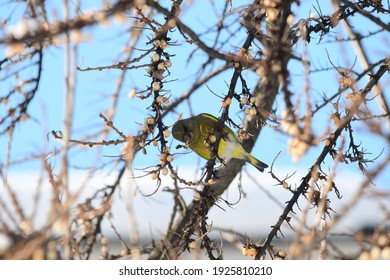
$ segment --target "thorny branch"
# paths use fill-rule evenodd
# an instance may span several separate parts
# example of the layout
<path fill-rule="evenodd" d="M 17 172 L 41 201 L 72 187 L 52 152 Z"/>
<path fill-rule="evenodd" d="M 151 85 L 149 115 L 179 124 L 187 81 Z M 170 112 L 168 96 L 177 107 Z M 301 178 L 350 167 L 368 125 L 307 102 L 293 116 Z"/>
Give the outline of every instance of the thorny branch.
<path fill-rule="evenodd" d="M 272 228 L 265 241 L 260 247 L 255 257 L 256 259 L 260 259 L 265 253 L 269 248 L 273 239 L 277 234 L 280 230 L 283 223 L 288 220 L 288 216 L 293 210 L 294 205 L 296 205 L 300 196 L 305 194 L 308 190 L 309 182 L 312 179 L 313 169 L 322 164 L 327 156 L 332 150 L 337 140 L 340 136 L 343 131 L 351 121 L 365 97 L 379 81 L 380 79 L 385 73 L 390 71 L 389 59 L 385 64 L 383 64 L 374 76 L 372 76 L 370 80 L 367 84 L 359 93 L 361 97 L 350 109 L 345 117 L 341 121 L 337 129 L 333 133 L 333 137 L 329 139 L 330 142 L 325 146 L 315 162 L 309 170 L 306 176 L 302 180 L 301 184 L 299 186 L 294 192 L 292 197 L 287 204 L 285 208 L 279 218 L 277 222 Z"/>

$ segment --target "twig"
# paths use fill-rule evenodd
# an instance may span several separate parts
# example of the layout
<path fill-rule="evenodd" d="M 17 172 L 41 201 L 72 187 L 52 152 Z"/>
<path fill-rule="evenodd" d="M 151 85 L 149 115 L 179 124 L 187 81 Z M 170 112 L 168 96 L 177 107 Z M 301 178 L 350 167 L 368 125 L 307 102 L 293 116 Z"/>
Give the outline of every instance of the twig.
<path fill-rule="evenodd" d="M 366 71 L 369 76 L 373 76 L 373 69 L 370 65 L 367 54 L 362 45 L 361 42 L 362 39 L 360 35 L 356 33 L 349 23 L 348 19 L 344 19 L 342 23 L 349 36 L 352 45 L 363 70 Z M 390 113 L 390 108 L 388 103 L 383 94 L 383 90 L 379 84 L 375 84 L 373 88 L 373 94 L 378 98 L 376 98 L 378 105 L 379 109 L 385 114 Z M 387 126 L 388 131 L 390 132 L 390 116 L 385 118 Z M 336 2 L 331 2 L 335 10 L 339 6 L 334 3 Z M 344 3 L 347 2 L 350 4 L 349 1 L 343 1 Z M 388 31 L 390 30 L 390 26 L 388 26 Z M 360 12 L 364 15 L 368 14 Z M 378 25 L 378 21 L 374 21 L 377 23 Z"/>

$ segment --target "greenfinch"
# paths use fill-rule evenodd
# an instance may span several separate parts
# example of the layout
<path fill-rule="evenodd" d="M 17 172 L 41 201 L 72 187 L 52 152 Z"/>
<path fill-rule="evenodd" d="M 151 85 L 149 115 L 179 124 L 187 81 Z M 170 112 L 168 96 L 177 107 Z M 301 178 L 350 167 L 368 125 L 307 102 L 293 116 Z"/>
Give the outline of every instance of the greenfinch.
<path fill-rule="evenodd" d="M 198 155 L 207 160 L 211 159 L 211 149 L 212 145 L 216 140 L 216 129 L 219 124 L 219 120 L 210 114 L 203 113 L 196 116 L 177 121 L 173 126 L 172 130 L 172 134 L 175 139 L 184 143 L 185 143 L 185 147 L 188 147 Z M 262 172 L 269 166 L 257 159 L 245 150 L 238 137 L 228 126 L 224 125 L 218 149 L 218 153 L 217 162 L 220 162 L 219 157 L 225 162 L 232 158 L 233 158 L 245 161 L 251 164 Z"/>

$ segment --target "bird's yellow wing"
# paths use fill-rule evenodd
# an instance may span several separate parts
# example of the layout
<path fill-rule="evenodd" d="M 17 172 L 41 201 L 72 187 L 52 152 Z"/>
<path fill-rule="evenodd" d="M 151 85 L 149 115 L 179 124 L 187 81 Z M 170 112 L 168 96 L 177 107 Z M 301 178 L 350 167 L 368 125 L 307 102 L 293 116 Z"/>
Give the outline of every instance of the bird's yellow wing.
<path fill-rule="evenodd" d="M 224 125 L 223 127 L 222 136 L 219 145 L 218 154 L 222 159 L 228 160 L 233 157 L 240 159 L 246 159 L 246 152 L 243 148 L 240 140 L 232 130 L 228 126 Z M 219 124 L 219 120 L 215 117 L 211 115 L 206 113 L 202 113 L 196 117 L 198 123 L 201 136 L 200 137 L 202 142 L 207 139 L 211 135 L 216 135 L 216 129 Z M 194 151 L 204 158 L 209 159 L 210 157 L 210 149 L 204 146 L 196 145 L 196 147 L 191 147 Z"/>

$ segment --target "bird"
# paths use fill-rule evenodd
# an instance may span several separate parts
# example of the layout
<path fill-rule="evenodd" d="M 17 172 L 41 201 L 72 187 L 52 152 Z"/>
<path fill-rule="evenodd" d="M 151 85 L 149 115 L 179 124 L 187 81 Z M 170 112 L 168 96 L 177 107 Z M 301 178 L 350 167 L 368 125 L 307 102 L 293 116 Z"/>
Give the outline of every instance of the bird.
<path fill-rule="evenodd" d="M 219 120 L 215 117 L 207 113 L 200 113 L 202 114 L 185 119 L 179 120 L 172 126 L 172 136 L 179 141 L 185 143 L 184 147 L 189 148 L 201 157 L 207 160 L 211 159 L 211 150 L 212 144 L 216 142 L 217 128 L 220 124 Z M 253 156 L 245 150 L 239 138 L 228 126 L 224 125 L 223 128 L 218 150 L 217 162 L 225 162 L 232 158 L 233 158 L 245 161 L 251 164 L 262 172 L 269 166 Z"/>

